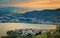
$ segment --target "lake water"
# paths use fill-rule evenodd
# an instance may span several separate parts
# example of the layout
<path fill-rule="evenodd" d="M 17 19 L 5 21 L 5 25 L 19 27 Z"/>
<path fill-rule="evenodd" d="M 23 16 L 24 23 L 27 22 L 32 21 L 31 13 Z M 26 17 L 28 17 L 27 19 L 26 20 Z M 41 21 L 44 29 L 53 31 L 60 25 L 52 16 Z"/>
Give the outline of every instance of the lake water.
<path fill-rule="evenodd" d="M 27 28 L 30 29 L 28 28 L 37 29 L 55 29 L 56 27 L 56 25 L 51 25 L 39 24 L 33 24 L 21 23 L 0 23 L 0 36 L 5 36 L 7 31 L 10 30 L 19 29 L 23 29 Z"/>

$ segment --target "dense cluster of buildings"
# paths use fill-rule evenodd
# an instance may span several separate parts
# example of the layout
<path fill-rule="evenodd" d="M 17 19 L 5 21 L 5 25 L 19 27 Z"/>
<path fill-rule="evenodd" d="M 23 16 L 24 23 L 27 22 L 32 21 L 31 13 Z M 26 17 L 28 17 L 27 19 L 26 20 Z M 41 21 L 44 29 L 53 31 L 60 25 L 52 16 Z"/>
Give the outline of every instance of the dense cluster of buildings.
<path fill-rule="evenodd" d="M 16 32 L 17 34 L 22 36 L 25 35 L 36 35 L 40 34 L 44 32 L 46 32 L 46 30 L 42 30 L 32 29 L 18 29 L 14 30 L 11 30 L 6 33 L 8 34 L 12 34 Z M 48 31 L 47 30 L 47 32 L 48 32 Z"/>

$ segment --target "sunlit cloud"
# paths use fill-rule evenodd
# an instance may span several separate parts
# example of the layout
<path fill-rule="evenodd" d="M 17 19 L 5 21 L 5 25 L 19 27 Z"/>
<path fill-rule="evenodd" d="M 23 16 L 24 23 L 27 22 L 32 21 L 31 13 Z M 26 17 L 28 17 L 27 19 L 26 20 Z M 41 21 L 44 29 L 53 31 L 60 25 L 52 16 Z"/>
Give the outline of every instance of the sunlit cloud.
<path fill-rule="evenodd" d="M 51 9 L 60 8 L 60 0 L 29 0 L 29 1 L 18 3 L 12 4 L 14 3 L 10 4 L 4 4 L 1 6 L 11 6 L 20 7 L 33 9 Z"/>
<path fill-rule="evenodd" d="M 27 8 L 40 9 L 45 9 L 48 8 L 46 9 L 55 8 L 60 8 L 60 0 L 44 0 L 46 1 L 42 0 L 41 1 L 39 0 L 38 1 L 36 0 L 32 2 L 28 2 L 15 5 L 15 6 L 19 6 Z"/>
<path fill-rule="evenodd" d="M 53 9 L 60 8 L 60 0 L 29 0 L 25 2 L 18 3 L 6 4 L 0 4 L 0 6 L 11 6 L 20 7 L 32 9 Z"/>

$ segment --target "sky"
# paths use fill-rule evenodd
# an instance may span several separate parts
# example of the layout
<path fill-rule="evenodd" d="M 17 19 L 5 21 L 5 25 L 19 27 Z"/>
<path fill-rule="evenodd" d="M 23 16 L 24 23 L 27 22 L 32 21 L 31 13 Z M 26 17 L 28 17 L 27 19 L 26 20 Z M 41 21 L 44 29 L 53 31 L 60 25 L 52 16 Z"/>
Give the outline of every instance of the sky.
<path fill-rule="evenodd" d="M 60 8 L 60 0 L 0 0 L 0 6 L 14 6 L 26 8 L 37 9 L 45 9 L 48 8 L 46 9 L 50 8 L 48 9 L 53 8 L 51 9 L 56 8 Z"/>
<path fill-rule="evenodd" d="M 19 3 L 27 1 L 28 0 L 0 0 L 0 4 L 8 4 Z"/>
<path fill-rule="evenodd" d="M 4 6 L 8 7 L 6 6 L 11 7 L 15 7 L 26 8 L 25 10 L 26 12 L 27 10 L 26 9 L 35 10 L 48 9 L 55 9 L 60 8 L 60 0 L 0 0 L 0 6 Z M 23 8 L 22 10 L 24 10 Z"/>

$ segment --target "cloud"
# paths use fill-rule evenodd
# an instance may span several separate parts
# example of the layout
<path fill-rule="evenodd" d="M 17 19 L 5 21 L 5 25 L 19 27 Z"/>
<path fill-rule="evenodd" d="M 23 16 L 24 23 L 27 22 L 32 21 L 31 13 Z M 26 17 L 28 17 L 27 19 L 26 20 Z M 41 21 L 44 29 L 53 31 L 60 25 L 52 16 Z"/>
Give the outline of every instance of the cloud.
<path fill-rule="evenodd" d="M 8 4 L 19 3 L 27 1 L 28 0 L 0 0 L 0 4 Z"/>
<path fill-rule="evenodd" d="M 53 9 L 60 8 L 60 0 L 28 0 L 28 1 L 20 3 L 18 3 L 12 4 L 14 3 L 10 4 L 4 4 L 1 6 L 11 6 L 20 7 L 32 9 Z"/>
<path fill-rule="evenodd" d="M 52 8 L 60 8 L 60 0 L 50 0 L 52 1 L 48 0 L 40 0 L 42 1 L 38 0 L 39 1 L 36 0 L 34 1 L 28 2 L 20 4 L 20 6 L 22 7 L 29 8 L 38 9 L 42 9 L 46 8 L 44 9 L 49 8 L 49 9 Z M 15 5 L 18 6 L 19 4 Z"/>

